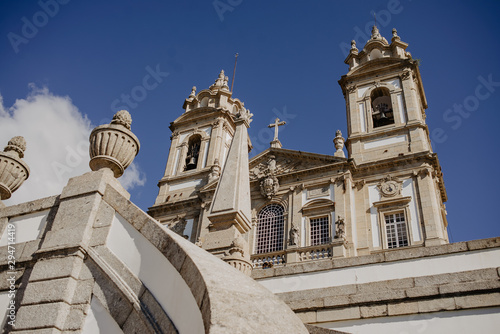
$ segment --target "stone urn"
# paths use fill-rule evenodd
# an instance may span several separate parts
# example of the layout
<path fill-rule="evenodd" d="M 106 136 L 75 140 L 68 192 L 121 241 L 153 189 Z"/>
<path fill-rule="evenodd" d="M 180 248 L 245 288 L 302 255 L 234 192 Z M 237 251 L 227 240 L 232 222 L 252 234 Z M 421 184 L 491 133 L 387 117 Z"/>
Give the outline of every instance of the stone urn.
<path fill-rule="evenodd" d="M 89 151 L 91 159 L 89 163 L 90 167 L 94 172 L 103 168 L 108 168 L 112 170 L 116 178 L 120 177 L 131 163 L 139 151 L 140 145 L 138 138 L 130 131 L 132 120 L 130 114 L 125 110 L 121 110 L 116 113 L 110 123 L 96 127 L 90 134 L 90 144 Z"/>
<path fill-rule="evenodd" d="M 16 136 L 9 141 L 3 152 L 0 152 L 0 199 L 3 200 L 10 198 L 13 192 L 18 189 L 21 185 L 29 176 L 29 167 L 22 159 L 24 156 L 24 152 L 26 148 L 26 142 L 24 138 L 20 136 Z"/>

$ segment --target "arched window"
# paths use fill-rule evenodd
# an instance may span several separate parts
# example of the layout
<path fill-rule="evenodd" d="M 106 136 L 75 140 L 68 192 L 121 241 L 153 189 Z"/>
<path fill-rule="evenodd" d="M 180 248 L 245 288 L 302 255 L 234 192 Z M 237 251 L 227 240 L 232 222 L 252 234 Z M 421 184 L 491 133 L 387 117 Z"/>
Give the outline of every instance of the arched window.
<path fill-rule="evenodd" d="M 256 254 L 278 251 L 283 249 L 284 227 L 284 207 L 278 204 L 269 204 L 262 209 L 258 214 L 258 218 L 256 242 L 256 247 L 255 252 Z"/>
<path fill-rule="evenodd" d="M 199 158 L 199 153 L 201 145 L 201 136 L 198 135 L 194 135 L 189 139 L 188 144 L 188 149 L 185 162 L 186 164 L 185 170 L 192 170 L 197 168 L 197 166 Z"/>
<path fill-rule="evenodd" d="M 394 124 L 394 115 L 392 107 L 392 103 L 389 90 L 383 87 L 375 88 L 371 93 L 371 100 L 372 112 L 373 126 L 374 128 L 390 124 Z"/>

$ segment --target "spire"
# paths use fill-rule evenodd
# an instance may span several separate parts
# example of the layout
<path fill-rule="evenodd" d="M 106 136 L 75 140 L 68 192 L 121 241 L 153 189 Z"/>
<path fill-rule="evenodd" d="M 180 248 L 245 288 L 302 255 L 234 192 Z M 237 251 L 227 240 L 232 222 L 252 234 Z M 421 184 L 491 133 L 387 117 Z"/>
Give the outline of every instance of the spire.
<path fill-rule="evenodd" d="M 235 121 L 236 125 L 235 135 L 232 141 L 224 167 L 214 197 L 209 218 L 212 221 L 216 221 L 221 216 L 230 216 L 232 220 L 231 223 L 237 225 L 240 232 L 246 232 L 246 224 L 250 225 L 251 210 L 250 209 L 250 190 L 249 179 L 248 156 L 248 134 L 247 129 L 251 120 L 252 114 L 247 110 L 243 110 L 237 117 Z"/>
<path fill-rule="evenodd" d="M 252 268 L 249 255 L 249 247 L 247 242 L 241 235 L 251 230 L 251 205 L 248 158 L 248 134 L 247 129 L 253 115 L 245 109 L 237 115 L 235 120 L 236 130 L 228 154 L 227 159 L 217 186 L 208 218 L 211 223 L 209 227 L 210 231 L 204 244 L 205 249 L 219 254 L 223 251 L 223 260 L 239 270 L 249 275 Z"/>
<path fill-rule="evenodd" d="M 192 90 L 188 98 L 195 98 L 196 96 L 196 86 L 194 86 L 193 85 Z"/>
<path fill-rule="evenodd" d="M 210 90 L 215 91 L 220 89 L 229 91 L 228 82 L 228 77 L 224 75 L 224 70 L 221 70 L 221 71 L 217 79 L 216 79 L 214 84 L 210 86 Z"/>

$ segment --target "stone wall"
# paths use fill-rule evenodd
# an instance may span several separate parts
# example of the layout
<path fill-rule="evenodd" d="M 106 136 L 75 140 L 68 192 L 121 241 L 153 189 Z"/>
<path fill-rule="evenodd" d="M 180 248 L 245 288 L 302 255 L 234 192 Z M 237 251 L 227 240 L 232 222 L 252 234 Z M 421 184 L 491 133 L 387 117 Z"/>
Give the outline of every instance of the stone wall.
<path fill-rule="evenodd" d="M 361 323 L 368 325 L 382 322 L 399 321 L 398 317 L 407 315 L 415 319 L 419 316 L 437 317 L 438 312 L 446 311 L 442 317 L 451 317 L 456 316 L 454 312 L 468 310 L 472 315 L 478 312 L 492 312 L 500 306 L 500 237 L 431 247 L 422 247 L 410 249 L 402 249 L 354 258 L 334 259 L 267 269 L 254 270 L 252 276 L 276 293 L 279 285 L 282 291 L 276 294 L 289 305 L 305 323 L 337 329 L 349 328 L 348 332 L 357 333 L 353 328 Z M 383 272 L 388 272 L 389 277 L 403 277 L 395 279 L 384 279 Z M 439 321 L 434 321 L 429 326 L 439 325 Z M 425 267 L 420 267 L 418 262 L 424 263 Z"/>
<path fill-rule="evenodd" d="M 5 298 L 10 288 L 7 278 L 14 272 L 16 292 L 15 300 L 16 312 L 15 327 L 6 326 L 4 332 L 33 333 L 55 333 L 77 331 L 90 333 L 103 326 L 125 333 L 220 333 L 253 332 L 280 333 L 284 330 L 291 333 L 308 333 L 307 329 L 287 306 L 267 290 L 248 277 L 173 232 L 166 229 L 128 200 L 129 195 L 107 170 L 100 170 L 71 179 L 61 195 L 0 209 L 0 232 L 5 233 L 7 222 L 18 216 L 17 232 L 22 233 L 23 216 L 38 212 L 45 212 L 41 230 L 36 239 L 17 244 L 15 269 L 10 269 L 7 260 L 7 246 L 0 247 L 0 302 L 10 300 Z M 130 251 L 134 248 L 135 263 L 119 252 Z M 119 224 L 128 234 L 116 240 Z M 132 246 L 122 249 L 113 248 L 121 243 Z M 174 295 L 183 289 L 188 293 Z"/>

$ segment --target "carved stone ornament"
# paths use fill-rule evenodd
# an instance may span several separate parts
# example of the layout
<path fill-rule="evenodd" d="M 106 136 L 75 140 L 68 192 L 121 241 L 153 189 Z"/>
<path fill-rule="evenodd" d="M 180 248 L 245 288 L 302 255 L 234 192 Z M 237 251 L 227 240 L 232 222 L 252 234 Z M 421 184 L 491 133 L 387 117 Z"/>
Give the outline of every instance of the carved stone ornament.
<path fill-rule="evenodd" d="M 376 25 L 375 24 L 372 28 L 371 39 L 381 39 L 381 36 L 379 31 Z"/>
<path fill-rule="evenodd" d="M 196 86 L 193 86 L 191 92 L 189 96 L 189 98 L 195 98 L 196 96 Z"/>
<path fill-rule="evenodd" d="M 401 80 L 406 80 L 410 78 L 410 72 L 409 70 L 405 70 L 401 73 L 400 77 L 401 75 Z"/>
<path fill-rule="evenodd" d="M 20 136 L 16 136 L 9 141 L 3 152 L 0 152 L 0 200 L 2 200 L 10 198 L 13 192 L 18 189 L 21 185 L 29 176 L 29 166 L 20 158 L 24 157 L 24 151 L 26 148 L 26 142 L 24 138 Z"/>
<path fill-rule="evenodd" d="M 210 90 L 215 91 L 224 87 L 225 79 L 224 70 L 221 70 L 217 79 L 216 79 L 214 84 L 209 87 Z"/>
<path fill-rule="evenodd" d="M 290 245 L 294 245 L 298 246 L 299 240 L 299 230 L 297 226 L 295 225 L 293 225 L 290 231 L 289 240 Z"/>
<path fill-rule="evenodd" d="M 343 151 L 345 140 L 342 136 L 342 134 L 340 130 L 337 130 L 336 132 L 336 136 L 333 141 L 336 149 L 336 151 L 334 154 L 335 157 L 340 157 L 345 158 L 345 155 Z"/>
<path fill-rule="evenodd" d="M 400 38 L 397 34 L 397 30 L 398 29 L 394 28 L 392 30 L 392 37 L 391 41 L 398 40 L 400 40 Z"/>
<path fill-rule="evenodd" d="M 236 120 L 241 120 L 245 122 L 245 123 L 249 125 L 252 121 L 253 114 L 248 109 L 244 108 L 241 109 L 236 116 Z"/>
<path fill-rule="evenodd" d="M 393 197 L 400 194 L 402 188 L 401 183 L 398 179 L 394 179 L 390 176 L 388 176 L 380 182 L 377 186 L 379 188 L 380 192 L 383 197 Z"/>
<path fill-rule="evenodd" d="M 346 88 L 347 92 L 349 93 L 353 93 L 357 90 L 357 86 L 355 85 L 348 85 Z"/>
<path fill-rule="evenodd" d="M 179 136 L 179 132 L 178 131 L 174 131 L 173 133 L 172 131 L 172 134 L 170 138 L 171 140 Z"/>
<path fill-rule="evenodd" d="M 132 119 L 129 113 L 125 110 L 121 110 L 115 114 L 111 123 L 96 127 L 91 133 L 89 138 L 90 144 L 89 151 L 91 159 L 89 163 L 91 170 L 96 171 L 105 168 L 111 169 L 117 178 L 123 175 L 124 171 L 131 163 L 139 151 L 140 145 L 138 138 L 134 135 L 130 129 Z"/>
<path fill-rule="evenodd" d="M 183 234 L 186 227 L 187 223 L 186 219 L 183 217 L 177 216 L 175 220 L 171 223 L 170 223 L 168 227 L 174 232 L 186 238 L 187 236 Z"/>
<path fill-rule="evenodd" d="M 363 179 L 356 181 L 352 183 L 352 187 L 355 188 L 359 190 L 363 188 L 366 183 L 367 182 Z"/>
<path fill-rule="evenodd" d="M 122 125 L 128 129 L 130 130 L 131 128 L 132 119 L 130 113 L 125 110 L 121 110 L 114 114 L 111 124 L 118 124 Z"/>
<path fill-rule="evenodd" d="M 353 40 L 351 42 L 351 52 L 357 52 L 358 50 L 356 46 L 356 42 L 357 41 Z"/>
<path fill-rule="evenodd" d="M 248 244 L 242 236 L 238 234 L 238 237 L 233 240 L 230 248 L 228 253 L 222 258 L 225 262 L 247 275 L 250 276 L 252 269 L 252 264 L 249 257 L 248 251 Z"/>
<path fill-rule="evenodd" d="M 221 171 L 221 166 L 220 168 L 218 159 L 215 159 L 214 163 L 215 164 L 211 166 L 210 172 L 208 176 L 208 183 L 210 183 L 215 180 L 219 178 Z"/>
<path fill-rule="evenodd" d="M 195 241 L 195 245 L 201 248 L 202 248 L 203 241 L 202 243 L 201 237 L 198 237 L 196 243 Z"/>
<path fill-rule="evenodd" d="M 338 216 L 338 218 L 336 222 L 335 223 L 335 234 L 334 239 L 345 239 L 345 224 L 344 219 L 340 216 Z"/>
<path fill-rule="evenodd" d="M 245 248 L 247 248 L 246 242 L 240 235 L 235 239 L 233 240 L 231 244 L 231 249 L 230 247 L 229 252 L 231 255 L 235 255 L 235 253 L 240 253 L 240 256 L 243 257 L 245 256 Z"/>
<path fill-rule="evenodd" d="M 277 192 L 279 188 L 279 182 L 277 178 L 273 175 L 268 175 L 261 180 L 260 185 L 261 194 L 265 197 L 269 199 L 271 199 Z"/>

